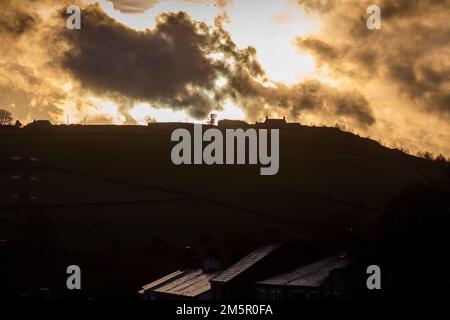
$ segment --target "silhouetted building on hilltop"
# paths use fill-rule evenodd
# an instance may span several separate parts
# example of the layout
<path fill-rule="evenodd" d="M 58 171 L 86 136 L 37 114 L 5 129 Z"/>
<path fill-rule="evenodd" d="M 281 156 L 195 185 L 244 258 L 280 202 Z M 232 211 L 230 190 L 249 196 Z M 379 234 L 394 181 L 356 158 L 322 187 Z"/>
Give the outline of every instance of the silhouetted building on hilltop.
<path fill-rule="evenodd" d="M 52 127 L 52 125 L 50 121 L 46 120 L 34 120 L 33 122 L 26 125 L 25 128 L 45 128 Z"/>

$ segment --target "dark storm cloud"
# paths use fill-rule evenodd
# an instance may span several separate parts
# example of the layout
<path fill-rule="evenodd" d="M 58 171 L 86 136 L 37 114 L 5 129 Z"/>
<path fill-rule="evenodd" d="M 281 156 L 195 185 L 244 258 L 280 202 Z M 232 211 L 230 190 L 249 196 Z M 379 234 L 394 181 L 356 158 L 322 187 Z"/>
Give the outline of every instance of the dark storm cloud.
<path fill-rule="evenodd" d="M 213 110 L 221 108 L 225 99 L 230 99 L 243 108 L 250 118 L 259 116 L 271 108 L 296 116 L 302 110 L 307 110 L 322 114 L 342 116 L 354 120 L 364 126 L 372 124 L 374 120 L 370 107 L 365 99 L 359 95 L 340 92 L 319 83 L 308 83 L 289 86 L 275 83 L 270 86 L 263 85 L 265 74 L 256 58 L 256 49 L 250 48 L 238 49 L 228 33 L 221 27 L 221 19 L 217 20 L 215 28 L 194 21 L 184 12 L 159 15 L 155 29 L 143 31 L 132 30 L 109 17 L 96 6 L 90 6 L 84 10 L 83 32 L 65 32 L 65 36 L 73 49 L 66 53 L 62 62 L 64 67 L 81 83 L 83 87 L 100 95 L 116 96 L 133 101 L 146 101 L 157 107 L 168 107 L 177 110 L 184 110 L 194 118 L 203 119 Z M 221 77 L 227 80 L 227 85 L 217 88 L 214 82 Z M 211 58 L 211 54 L 221 54 L 222 58 L 216 60 Z M 120 110 L 126 114 L 126 106 Z M 309 104 L 315 98 L 320 99 Z"/>
<path fill-rule="evenodd" d="M 444 9 L 450 3 L 446 0 L 422 0 L 418 1 L 396 0 L 385 0 L 381 1 L 377 1 L 382 8 L 383 13 L 383 17 L 387 19 L 395 18 L 408 17 L 416 14 L 419 12 L 424 13 L 431 8 L 436 7 L 440 7 Z"/>
<path fill-rule="evenodd" d="M 373 1 L 381 6 L 382 30 L 372 31 L 366 27 L 366 17 L 365 10 L 371 2 L 352 1 L 344 2 L 336 2 L 334 11 L 325 13 L 326 29 L 333 33 L 334 37 L 329 37 L 325 34 L 320 37 L 310 37 L 296 40 L 298 45 L 302 50 L 313 52 L 320 64 L 325 64 L 339 76 L 346 75 L 354 79 L 365 81 L 369 78 L 391 83 L 398 88 L 401 94 L 406 93 L 414 104 L 419 105 L 422 109 L 450 116 L 450 63 L 449 59 L 450 49 L 450 25 L 447 20 L 450 15 L 450 0 L 428 0 L 420 1 L 398 0 Z"/>
<path fill-rule="evenodd" d="M 307 81 L 293 85 L 285 85 L 279 83 L 269 87 L 265 86 L 246 77 L 236 77 L 231 82 L 231 91 L 238 101 L 243 105 L 245 110 L 252 118 L 259 119 L 269 114 L 280 116 L 287 116 L 291 119 L 301 119 L 304 114 L 313 114 L 325 119 L 344 120 L 351 122 L 354 125 L 363 128 L 371 125 L 375 123 L 375 119 L 369 103 L 360 93 L 352 91 L 345 91 L 334 88 L 315 80 Z"/>
<path fill-rule="evenodd" d="M 214 53 L 219 43 L 214 43 L 214 39 L 206 25 L 192 21 L 186 13 L 164 14 L 159 17 L 155 29 L 142 32 L 135 31 L 115 21 L 95 6 L 89 6 L 83 12 L 83 32 L 64 32 L 73 49 L 67 52 L 63 60 L 63 66 L 75 76 L 85 88 L 100 94 L 117 94 L 135 101 L 145 101 L 161 107 L 170 107 L 176 109 L 185 109 L 194 118 L 204 118 L 215 106 L 215 101 L 221 98 L 214 86 L 214 81 L 224 70 L 224 65 L 209 58 L 208 54 Z"/>
<path fill-rule="evenodd" d="M 66 53 L 62 62 L 63 67 L 71 72 L 75 78 L 79 80 L 83 87 L 100 95 L 117 96 L 124 100 L 149 102 L 156 107 L 166 107 L 178 110 L 185 110 L 194 118 L 203 119 L 213 110 L 221 107 L 225 98 L 230 96 L 226 88 L 216 88 L 215 81 L 220 77 L 230 79 L 242 73 L 252 76 L 259 76 L 264 74 L 255 57 L 256 53 L 252 48 L 238 50 L 227 32 L 223 30 L 218 19 L 216 28 L 211 28 L 203 23 L 195 22 L 185 13 L 181 12 L 160 15 L 154 30 L 138 31 L 128 28 L 109 17 L 96 6 L 89 6 L 83 12 L 83 31 L 75 33 L 69 31 L 63 32 L 72 49 Z M 211 58 L 211 54 L 222 54 L 223 59 L 217 60 Z"/>

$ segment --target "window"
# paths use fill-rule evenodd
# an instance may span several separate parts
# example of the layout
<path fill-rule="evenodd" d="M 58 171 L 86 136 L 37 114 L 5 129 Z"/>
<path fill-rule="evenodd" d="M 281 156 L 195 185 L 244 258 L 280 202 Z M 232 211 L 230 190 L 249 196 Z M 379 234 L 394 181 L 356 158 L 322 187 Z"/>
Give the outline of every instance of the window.
<path fill-rule="evenodd" d="M 256 299 L 259 300 L 265 300 L 267 299 L 266 294 L 267 296 L 267 292 L 266 289 L 262 288 L 257 288 L 256 293 Z"/>
<path fill-rule="evenodd" d="M 281 298 L 282 294 L 281 289 L 274 288 L 270 290 L 270 300 L 281 300 Z"/>

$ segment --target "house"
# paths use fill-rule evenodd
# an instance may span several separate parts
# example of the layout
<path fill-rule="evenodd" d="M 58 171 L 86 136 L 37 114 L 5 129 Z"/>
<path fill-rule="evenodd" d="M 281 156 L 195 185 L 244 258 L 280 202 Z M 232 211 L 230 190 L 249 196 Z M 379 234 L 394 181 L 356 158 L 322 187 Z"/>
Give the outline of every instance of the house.
<path fill-rule="evenodd" d="M 26 125 L 25 128 L 45 128 L 52 127 L 52 125 L 50 121 L 46 120 L 34 120 L 33 122 Z"/>
<path fill-rule="evenodd" d="M 256 122 L 255 125 L 256 127 L 271 128 L 286 128 L 299 127 L 301 123 L 289 123 L 287 122 L 285 117 L 282 118 L 284 119 L 270 119 L 267 115 L 266 118 L 264 122 Z"/>
<path fill-rule="evenodd" d="M 218 300 L 246 298 L 250 298 L 252 295 L 253 285 L 254 281 L 268 275 L 268 272 L 273 272 L 273 268 L 277 265 L 277 260 L 274 256 L 281 246 L 278 244 L 272 244 L 263 246 L 247 255 L 237 262 L 211 279 L 212 291 L 213 299 Z"/>
<path fill-rule="evenodd" d="M 342 271 L 352 263 L 353 259 L 346 255 L 337 254 L 282 274 L 260 281 L 256 282 L 255 289 L 255 297 L 259 300 L 308 300 L 331 299 L 337 299 L 342 298 L 345 293 L 345 283 Z"/>
<path fill-rule="evenodd" d="M 143 286 L 139 293 L 144 300 L 211 300 L 211 284 L 210 280 L 218 274 L 218 272 L 206 272 L 202 269 L 190 269 L 182 271 L 178 270 L 153 282 Z"/>

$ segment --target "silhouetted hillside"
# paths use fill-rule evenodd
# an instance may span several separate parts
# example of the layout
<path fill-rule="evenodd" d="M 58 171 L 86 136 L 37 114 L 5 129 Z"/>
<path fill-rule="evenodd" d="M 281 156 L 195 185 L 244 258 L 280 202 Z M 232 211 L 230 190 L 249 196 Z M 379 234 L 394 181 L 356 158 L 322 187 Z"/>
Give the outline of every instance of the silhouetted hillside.
<path fill-rule="evenodd" d="M 414 185 L 420 184 L 437 185 L 448 191 L 448 183 L 441 167 L 432 162 L 389 149 L 372 140 L 359 137 L 333 128 L 303 127 L 280 130 L 280 171 L 276 176 L 259 176 L 259 165 L 211 166 L 176 166 L 171 163 L 170 155 L 173 144 L 169 135 L 181 124 L 165 124 L 146 127 L 130 126 L 56 126 L 51 128 L 2 130 L 0 136 L 2 143 L 1 166 L 0 229 L 9 241 L 21 243 L 22 252 L 34 252 L 28 258 L 58 255 L 61 266 L 78 261 L 100 272 L 89 281 L 89 287 L 102 293 L 123 294 L 124 290 L 133 290 L 152 275 L 156 276 L 176 268 L 178 247 L 194 243 L 200 238 L 207 238 L 224 250 L 244 252 L 269 239 L 294 238 L 323 247 L 327 251 L 339 249 L 355 239 L 363 243 L 373 238 L 387 210 L 386 205 L 393 196 Z M 26 288 L 29 280 L 22 277 L 29 262 L 24 259 L 22 273 L 18 264 L 11 265 Z M 38 177 L 22 187 L 13 177 Z M 50 281 L 55 281 L 49 268 L 43 267 Z M 32 200 L 21 201 L 23 194 L 37 197 Z M 45 226 L 45 237 L 34 226 Z M 134 274 L 125 280 L 116 275 Z M 112 266 L 107 272 L 101 271 L 104 265 Z M 154 256 L 156 251 L 168 253 Z M 36 282 L 36 287 L 47 285 Z M 156 258 L 159 264 L 151 263 Z"/>
<path fill-rule="evenodd" d="M 282 130 L 280 138 L 280 170 L 277 176 L 259 176 L 259 166 L 174 166 L 170 160 L 171 143 L 170 134 L 179 124 L 168 124 L 149 127 L 109 126 L 54 127 L 49 129 L 2 132 L 3 155 L 28 154 L 38 158 L 46 165 L 71 172 L 149 187 L 155 187 L 223 203 L 292 220 L 311 218 L 320 213 L 364 211 L 373 212 L 382 208 L 389 197 L 409 186 L 420 182 L 437 181 L 441 178 L 441 172 L 430 162 L 407 155 L 399 151 L 386 148 L 372 140 L 359 137 L 334 128 L 304 127 L 297 129 Z"/>

